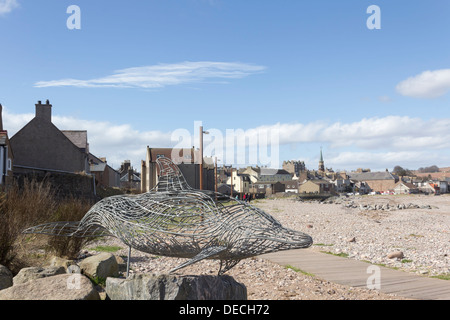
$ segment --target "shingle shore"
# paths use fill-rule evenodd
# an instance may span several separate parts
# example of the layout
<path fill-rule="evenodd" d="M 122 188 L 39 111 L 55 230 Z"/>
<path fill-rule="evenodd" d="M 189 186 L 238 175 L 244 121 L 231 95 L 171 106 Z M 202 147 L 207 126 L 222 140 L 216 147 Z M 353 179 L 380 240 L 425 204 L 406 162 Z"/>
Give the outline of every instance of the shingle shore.
<path fill-rule="evenodd" d="M 305 232 L 312 236 L 315 244 L 311 249 L 339 254 L 343 253 L 351 259 L 356 259 L 398 268 L 410 272 L 426 275 L 446 274 L 450 273 L 449 251 L 450 245 L 450 196 L 428 196 L 408 195 L 406 196 L 355 196 L 323 202 L 304 202 L 290 198 L 259 200 L 252 203 L 274 216 L 286 227 Z M 249 300 L 265 299 L 276 300 L 339 300 L 343 299 L 360 300 L 372 299 L 381 300 L 403 299 L 392 295 L 384 294 L 374 290 L 347 287 L 329 282 L 276 264 L 260 258 L 245 259 L 226 274 L 247 285 Z M 185 261 L 184 259 L 158 257 L 132 250 L 131 273 L 164 273 Z M 216 274 L 219 266 L 217 261 L 205 260 L 178 271 L 179 274 Z M 402 203 L 419 205 L 409 209 L 371 210 L 364 209 L 364 205 L 368 206 L 377 204 L 379 208 L 388 203 L 393 207 Z M 116 239 L 104 239 L 97 244 L 125 246 Z M 395 251 L 402 251 L 405 256 L 401 259 L 391 259 L 386 256 Z M 126 256 L 128 250 L 124 247 L 118 254 Z"/>

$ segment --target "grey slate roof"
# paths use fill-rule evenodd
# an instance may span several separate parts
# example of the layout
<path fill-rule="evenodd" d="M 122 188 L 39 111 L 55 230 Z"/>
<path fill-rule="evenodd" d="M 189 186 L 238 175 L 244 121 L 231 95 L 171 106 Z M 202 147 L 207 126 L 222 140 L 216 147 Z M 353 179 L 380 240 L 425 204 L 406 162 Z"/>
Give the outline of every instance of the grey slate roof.
<path fill-rule="evenodd" d="M 394 180 L 397 178 L 389 172 L 385 171 L 381 172 L 373 172 L 353 173 L 353 172 L 346 174 L 348 175 L 350 179 L 360 181 L 381 180 Z"/>
<path fill-rule="evenodd" d="M 61 130 L 62 133 L 75 145 L 79 148 L 85 150 L 87 153 L 88 149 L 88 145 L 87 132 L 86 130 Z"/>
<path fill-rule="evenodd" d="M 260 175 L 272 175 L 281 174 L 290 175 L 290 173 L 283 169 L 279 169 L 265 168 L 260 168 Z"/>

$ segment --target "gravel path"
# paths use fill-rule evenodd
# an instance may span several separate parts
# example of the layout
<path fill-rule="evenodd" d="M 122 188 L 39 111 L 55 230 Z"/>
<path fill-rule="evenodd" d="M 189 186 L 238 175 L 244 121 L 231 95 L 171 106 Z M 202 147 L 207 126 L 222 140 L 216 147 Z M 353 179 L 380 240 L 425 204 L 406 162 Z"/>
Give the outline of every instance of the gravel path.
<path fill-rule="evenodd" d="M 314 240 L 313 250 L 347 254 L 349 259 L 356 259 L 398 268 L 410 272 L 427 275 L 446 274 L 450 273 L 449 249 L 450 245 L 450 196 L 433 197 L 429 196 L 364 196 L 334 200 L 326 203 L 297 201 L 292 198 L 254 201 L 252 204 L 261 208 L 279 220 L 284 226 L 310 234 Z M 226 273 L 247 286 L 249 300 L 394 300 L 403 298 L 368 289 L 354 288 L 333 283 L 279 265 L 257 257 L 244 260 Z M 186 260 L 154 256 L 132 250 L 131 273 L 164 273 Z M 219 267 L 218 261 L 205 260 L 178 271 L 177 274 L 216 274 Z M 363 205 L 372 204 L 388 204 L 394 205 L 406 203 L 418 204 L 419 208 L 397 210 L 366 210 Z M 87 246 L 91 249 L 97 245 L 116 245 L 123 248 L 117 254 L 126 257 L 128 251 L 118 240 L 110 238 Z M 404 259 L 390 259 L 386 257 L 392 251 L 403 251 Z M 431 209 L 419 209 L 429 205 Z"/>

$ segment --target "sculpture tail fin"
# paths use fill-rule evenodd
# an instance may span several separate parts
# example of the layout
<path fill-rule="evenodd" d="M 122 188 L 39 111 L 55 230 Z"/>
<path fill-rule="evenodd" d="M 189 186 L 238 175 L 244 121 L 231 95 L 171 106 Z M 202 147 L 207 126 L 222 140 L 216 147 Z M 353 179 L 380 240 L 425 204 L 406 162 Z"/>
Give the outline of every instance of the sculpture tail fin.
<path fill-rule="evenodd" d="M 110 236 L 109 232 L 101 226 L 90 225 L 92 226 L 85 227 L 79 222 L 52 222 L 28 228 L 21 232 L 24 234 L 42 234 L 54 236 L 71 237 L 85 238 L 90 237 L 97 237 Z"/>

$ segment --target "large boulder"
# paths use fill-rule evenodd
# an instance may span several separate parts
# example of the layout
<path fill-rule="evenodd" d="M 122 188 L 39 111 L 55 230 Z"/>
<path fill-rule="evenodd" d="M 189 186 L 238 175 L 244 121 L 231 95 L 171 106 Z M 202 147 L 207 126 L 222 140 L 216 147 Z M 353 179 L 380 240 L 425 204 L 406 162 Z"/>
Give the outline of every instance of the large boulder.
<path fill-rule="evenodd" d="M 21 284 L 33 280 L 67 273 L 64 267 L 48 267 L 44 268 L 38 267 L 27 267 L 29 268 L 24 268 L 20 270 L 18 274 L 13 278 L 14 285 Z"/>
<path fill-rule="evenodd" d="M 2 265 L 0 265 L 0 290 L 2 290 L 12 286 L 13 284 L 13 276 L 10 270 L 4 266 Z"/>
<path fill-rule="evenodd" d="M 119 273 L 118 274 L 119 268 L 116 258 L 113 254 L 104 252 L 94 256 L 89 257 L 81 261 L 79 265 L 81 272 L 87 276 L 92 279 L 101 279 L 105 280 L 109 277 L 118 277 Z"/>
<path fill-rule="evenodd" d="M 69 274 L 65 274 L 57 275 L 28 281 L 24 283 L 16 285 L 0 291 L 0 300 L 100 300 L 99 294 L 95 289 L 91 281 L 85 276 L 81 274 Z"/>
<path fill-rule="evenodd" d="M 114 300 L 247 300 L 247 290 L 244 284 L 236 282 L 231 276 L 220 276 L 202 275 L 198 276 L 190 275 L 185 276 L 167 275 L 158 275 L 141 274 L 137 275 L 133 275 L 126 279 L 110 278 L 106 279 L 106 290 L 107 298 Z"/>

